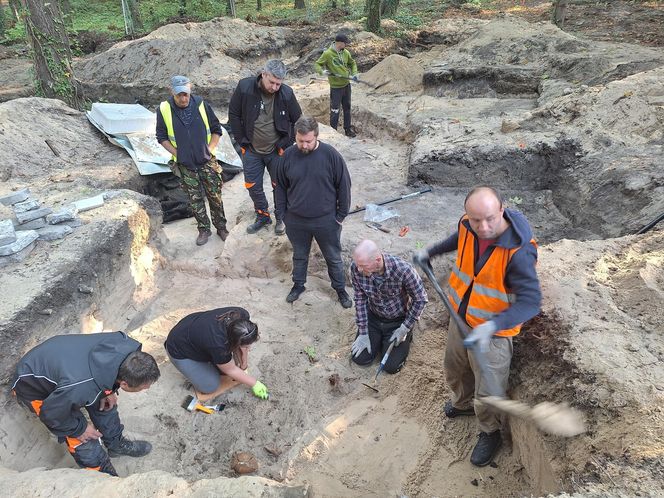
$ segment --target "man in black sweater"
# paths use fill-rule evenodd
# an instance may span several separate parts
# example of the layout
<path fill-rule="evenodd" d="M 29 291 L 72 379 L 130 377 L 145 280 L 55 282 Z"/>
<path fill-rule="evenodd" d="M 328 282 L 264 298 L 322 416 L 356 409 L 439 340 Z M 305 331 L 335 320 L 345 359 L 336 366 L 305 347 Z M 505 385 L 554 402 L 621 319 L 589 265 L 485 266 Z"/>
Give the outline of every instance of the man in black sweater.
<path fill-rule="evenodd" d="M 293 247 L 293 286 L 285 301 L 291 303 L 298 299 L 305 288 L 308 261 L 312 239 L 316 240 L 327 264 L 329 277 L 343 308 L 351 308 L 352 301 L 345 289 L 345 279 L 340 240 L 342 224 L 349 211 L 351 196 L 351 179 L 343 157 L 333 147 L 318 140 L 318 124 L 314 118 L 303 116 L 295 124 L 295 146 L 287 149 L 283 158 L 283 162 L 277 170 L 277 183 L 275 192 L 277 217 L 284 220 L 287 235 Z"/>
<path fill-rule="evenodd" d="M 266 167 L 275 188 L 275 169 L 286 148 L 293 144 L 294 136 L 293 125 L 301 115 L 301 110 L 291 87 L 282 83 L 288 71 L 282 61 L 274 59 L 268 61 L 259 75 L 241 79 L 230 100 L 228 115 L 230 125 L 237 143 L 241 146 L 245 185 L 253 202 L 256 215 L 256 221 L 247 227 L 247 233 L 254 234 L 271 223 L 267 200 L 263 187 L 264 172 Z M 282 236 L 285 232 L 285 225 L 276 212 L 275 234 Z"/>

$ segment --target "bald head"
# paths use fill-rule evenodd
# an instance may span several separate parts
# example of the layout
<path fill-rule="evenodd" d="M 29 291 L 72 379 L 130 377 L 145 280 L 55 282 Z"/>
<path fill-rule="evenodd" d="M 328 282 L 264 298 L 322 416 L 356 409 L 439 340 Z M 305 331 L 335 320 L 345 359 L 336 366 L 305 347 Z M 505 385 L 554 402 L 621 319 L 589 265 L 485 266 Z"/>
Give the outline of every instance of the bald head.
<path fill-rule="evenodd" d="M 382 273 L 384 268 L 382 254 L 377 244 L 371 240 L 365 239 L 357 245 L 353 252 L 353 259 L 359 271 L 367 276 L 373 273 Z"/>
<path fill-rule="evenodd" d="M 509 224 L 503 216 L 504 210 L 502 200 L 500 195 L 495 189 L 485 186 L 474 188 L 467 196 L 464 204 L 465 210 L 469 220 L 470 226 L 480 239 L 494 239 L 499 237 L 507 228 Z"/>

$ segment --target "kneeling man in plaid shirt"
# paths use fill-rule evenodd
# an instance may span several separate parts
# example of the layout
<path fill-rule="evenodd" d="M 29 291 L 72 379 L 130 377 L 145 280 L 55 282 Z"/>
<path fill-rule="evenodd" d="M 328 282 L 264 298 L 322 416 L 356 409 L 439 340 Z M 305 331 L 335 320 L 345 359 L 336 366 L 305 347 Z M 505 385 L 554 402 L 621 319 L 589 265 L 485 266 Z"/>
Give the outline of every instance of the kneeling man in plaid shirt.
<path fill-rule="evenodd" d="M 400 258 L 381 252 L 376 243 L 370 240 L 363 240 L 354 250 L 351 272 L 355 298 L 356 318 L 358 333 L 351 349 L 353 362 L 360 365 L 370 365 L 376 357 L 382 358 L 392 341 L 397 341 L 383 371 L 392 374 L 396 373 L 402 368 L 409 352 L 413 326 L 420 317 L 428 299 L 421 279 L 413 266 Z"/>

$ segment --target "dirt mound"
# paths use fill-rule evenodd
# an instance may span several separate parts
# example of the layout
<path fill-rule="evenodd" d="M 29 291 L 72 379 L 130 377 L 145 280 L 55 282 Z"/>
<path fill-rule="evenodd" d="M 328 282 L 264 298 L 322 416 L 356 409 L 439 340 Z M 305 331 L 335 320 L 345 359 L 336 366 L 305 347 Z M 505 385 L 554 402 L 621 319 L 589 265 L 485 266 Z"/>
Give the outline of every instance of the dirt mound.
<path fill-rule="evenodd" d="M 381 86 L 375 91 L 378 93 L 391 93 L 416 92 L 422 89 L 422 82 L 423 70 L 417 62 L 397 54 L 393 54 L 386 58 L 362 76 L 363 80 L 368 82 L 375 86 Z"/>
<path fill-rule="evenodd" d="M 7 182 L 1 189 L 30 185 L 34 191 L 48 187 L 50 192 L 72 190 L 74 185 L 86 185 L 93 188 L 112 188 L 127 187 L 139 190 L 142 181 L 132 161 L 124 151 L 108 142 L 88 121 L 83 113 L 69 108 L 62 101 L 32 97 L 14 100 L 0 104 L 0 182 Z"/>
<path fill-rule="evenodd" d="M 425 73 L 424 82 L 432 94 L 462 97 L 508 95 L 534 95 L 539 92 L 540 83 L 547 80 L 562 80 L 572 84 L 596 84 L 605 83 L 660 66 L 664 63 L 664 56 L 660 50 L 633 45 L 601 42 L 589 42 L 562 31 L 550 23 L 543 22 L 532 24 L 514 17 L 504 16 L 481 26 L 475 34 L 447 50 Z"/>
<path fill-rule="evenodd" d="M 475 34 L 480 28 L 489 22 L 488 20 L 474 19 L 439 19 L 424 26 L 417 34 L 417 43 L 428 45 L 455 45 Z"/>
<path fill-rule="evenodd" d="M 542 248 L 538 266 L 543 284 L 544 302 L 542 316 L 528 327 L 515 346 L 515 382 L 518 396 L 531 402 L 544 399 L 567 399 L 587 416 L 588 433 L 575 438 L 564 440 L 545 439 L 560 475 L 583 475 L 580 483 L 610 495 L 617 493 L 628 495 L 660 495 L 664 441 L 660 430 L 664 422 L 664 340 L 660 306 L 664 291 L 664 232 L 660 231 L 642 236 L 584 243 L 564 241 Z M 542 377 L 551 379 L 543 384 Z"/>
<path fill-rule="evenodd" d="M 399 51 L 394 38 L 383 38 L 373 33 L 365 31 L 359 23 L 353 22 L 319 26 L 312 35 L 310 27 L 307 35 L 312 37 L 296 56 L 292 57 L 289 61 L 292 75 L 299 76 L 311 75 L 314 71 L 314 63 L 320 56 L 334 41 L 336 33 L 342 32 L 350 38 L 351 42 L 348 48 L 351 52 L 360 72 L 365 72 L 389 55 Z"/>
<path fill-rule="evenodd" d="M 0 468 L 0 484 L 8 495 L 18 498 L 46 497 L 55 495 L 65 498 L 73 498 L 81 496 L 81 488 L 99 496 L 176 496 L 180 497 L 213 496 L 242 496 L 248 498 L 301 498 L 308 495 L 307 486 L 287 486 L 259 477 L 226 478 L 222 477 L 191 482 L 162 471 L 154 471 L 134 475 L 124 479 L 119 479 L 95 472 L 84 472 L 72 469 L 62 469 L 46 471 L 38 469 L 20 473 Z"/>
<path fill-rule="evenodd" d="M 77 79 L 81 82 L 87 98 L 94 100 L 103 99 L 114 102 L 133 103 L 136 98 L 147 104 L 156 104 L 169 93 L 169 78 L 175 74 L 184 74 L 188 76 L 199 93 L 216 102 L 221 101 L 225 105 L 239 79 L 257 72 L 264 61 L 271 57 L 281 57 L 290 50 L 295 49 L 292 45 L 295 38 L 291 29 L 260 26 L 243 21 L 224 17 L 201 23 L 172 24 L 161 27 L 141 39 L 117 43 L 105 52 L 76 62 L 74 66 Z"/>

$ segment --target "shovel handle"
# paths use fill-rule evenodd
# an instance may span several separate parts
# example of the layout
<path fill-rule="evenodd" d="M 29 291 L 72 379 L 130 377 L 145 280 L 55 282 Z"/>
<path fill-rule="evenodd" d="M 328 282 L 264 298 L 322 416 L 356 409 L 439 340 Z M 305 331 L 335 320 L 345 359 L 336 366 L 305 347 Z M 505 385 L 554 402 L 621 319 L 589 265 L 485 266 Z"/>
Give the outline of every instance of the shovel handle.
<path fill-rule="evenodd" d="M 462 342 L 470 333 L 470 329 L 465 322 L 458 314 L 450 302 L 449 299 L 440 286 L 434 274 L 430 264 L 423 265 L 416 261 L 414 261 L 428 277 L 437 293 L 441 298 L 450 315 L 454 321 L 458 329 Z M 484 353 L 477 344 L 470 347 L 477 362 L 482 380 L 486 383 L 488 392 L 493 396 L 504 397 L 504 393 L 498 387 L 491 376 L 487 375 L 486 368 L 487 361 Z"/>

